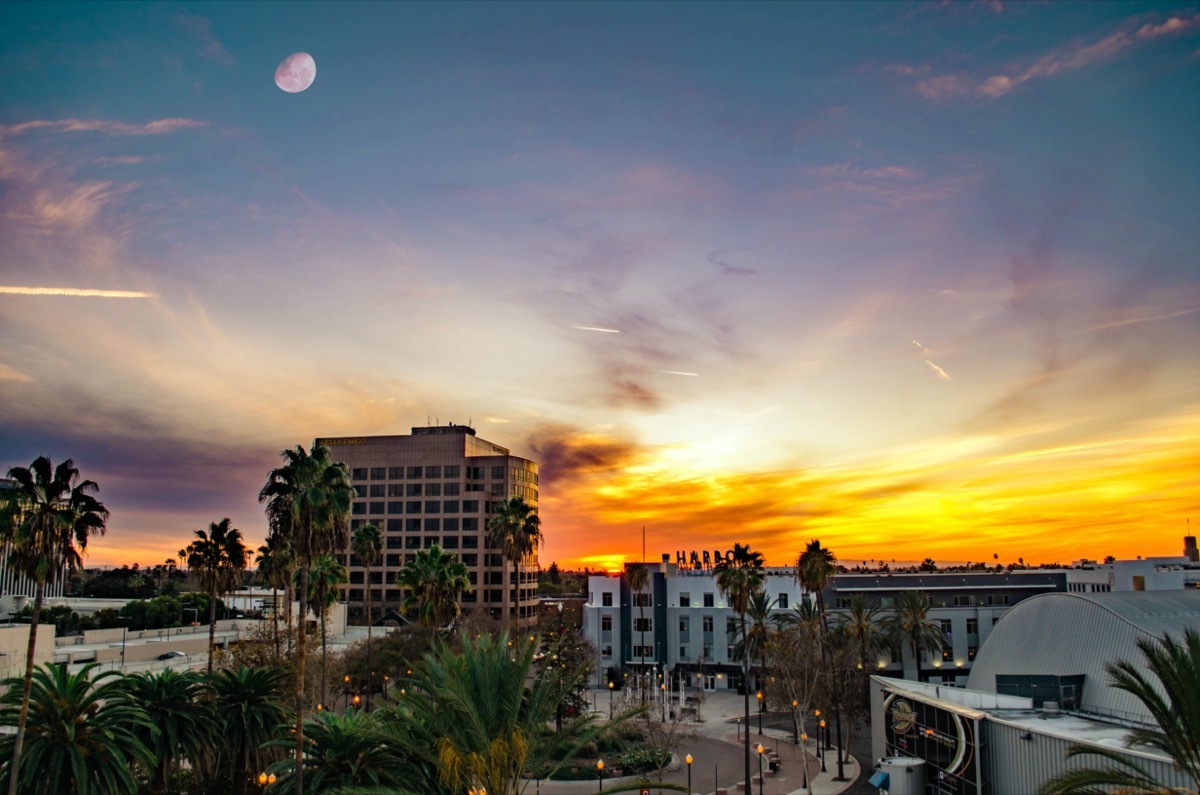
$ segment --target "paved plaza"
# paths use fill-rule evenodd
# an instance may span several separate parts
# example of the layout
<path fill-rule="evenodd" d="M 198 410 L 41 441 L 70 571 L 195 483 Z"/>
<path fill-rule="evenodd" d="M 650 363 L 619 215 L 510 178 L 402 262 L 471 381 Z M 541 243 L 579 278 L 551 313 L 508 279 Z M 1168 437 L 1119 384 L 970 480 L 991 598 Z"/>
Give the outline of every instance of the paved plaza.
<path fill-rule="evenodd" d="M 663 782 L 687 786 L 689 773 L 683 757 L 692 755 L 691 775 L 692 791 L 698 795 L 713 795 L 719 789 L 731 795 L 834 795 L 849 789 L 859 777 L 859 763 L 847 754 L 844 768 L 847 781 L 836 781 L 836 751 L 822 751 L 826 769 L 824 773 L 815 742 L 811 737 L 803 751 L 795 743 L 791 731 L 771 727 L 769 720 L 764 723 L 762 736 L 758 734 L 757 716 L 751 718 L 750 733 L 752 753 L 752 792 L 740 787 L 744 780 L 743 736 L 737 721 L 743 714 L 744 704 L 742 695 L 730 693 L 705 693 L 700 720 L 681 724 L 675 759 L 662 777 Z M 536 795 L 578 795 L 607 791 L 619 785 L 637 784 L 638 777 L 614 779 L 605 776 L 602 790 L 600 780 L 568 782 L 532 782 L 526 792 Z M 609 692 L 592 693 L 599 712 L 607 717 Z M 764 745 L 763 769 L 766 774 L 759 782 L 756 745 Z M 777 760 L 777 771 L 771 775 L 768 760 L 773 754 Z M 650 779 L 650 792 L 655 793 L 659 777 Z"/>

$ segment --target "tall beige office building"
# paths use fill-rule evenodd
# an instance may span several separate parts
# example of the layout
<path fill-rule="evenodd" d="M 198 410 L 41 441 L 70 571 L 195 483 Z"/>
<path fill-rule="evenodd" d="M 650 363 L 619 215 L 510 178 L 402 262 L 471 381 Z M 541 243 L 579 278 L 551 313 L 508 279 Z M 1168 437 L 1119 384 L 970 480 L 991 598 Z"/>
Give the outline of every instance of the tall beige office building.
<path fill-rule="evenodd" d="M 395 583 L 396 574 L 420 550 L 436 544 L 457 555 L 467 568 L 474 591 L 462 597 L 464 612 L 480 604 L 498 617 L 507 617 L 515 598 L 520 624 L 527 625 L 536 621 L 538 560 L 536 552 L 520 562 L 519 593 L 514 595 L 513 566 L 490 542 L 486 524 L 499 502 L 517 496 L 536 508 L 538 500 L 538 468 L 535 462 L 511 455 L 506 448 L 479 438 L 468 425 L 413 427 L 411 436 L 321 437 L 316 441 L 329 447 L 334 460 L 346 463 L 358 494 L 351 519 L 351 530 L 369 522 L 379 527 L 385 543 L 380 562 L 371 568 L 369 585 L 364 582 L 365 570 L 349 550 L 345 552 L 350 583 L 342 595 L 348 601 L 351 623 L 365 623 L 365 587 L 370 587 L 374 621 L 401 612 L 402 593 Z"/>

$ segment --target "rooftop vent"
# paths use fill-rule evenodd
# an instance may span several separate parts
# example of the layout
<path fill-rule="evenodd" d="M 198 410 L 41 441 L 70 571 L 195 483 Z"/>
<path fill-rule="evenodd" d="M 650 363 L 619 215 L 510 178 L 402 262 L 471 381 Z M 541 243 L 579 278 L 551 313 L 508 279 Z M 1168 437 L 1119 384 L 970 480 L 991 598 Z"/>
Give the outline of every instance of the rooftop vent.
<path fill-rule="evenodd" d="M 1060 705 L 1058 701 L 1050 701 L 1048 700 L 1043 703 L 1041 716 L 1043 719 L 1056 718 L 1060 717 L 1061 715 Z"/>

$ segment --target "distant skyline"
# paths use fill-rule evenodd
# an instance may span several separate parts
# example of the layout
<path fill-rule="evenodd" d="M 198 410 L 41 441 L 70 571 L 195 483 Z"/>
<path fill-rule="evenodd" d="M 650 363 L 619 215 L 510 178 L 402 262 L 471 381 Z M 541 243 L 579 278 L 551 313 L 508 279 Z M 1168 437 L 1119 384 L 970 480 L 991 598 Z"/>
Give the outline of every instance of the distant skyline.
<path fill-rule="evenodd" d="M 812 537 L 846 560 L 1043 561 L 1178 554 L 1200 515 L 1200 6 L 1184 3 L 8 3 L 0 11 L 0 469 L 71 457 L 112 511 L 108 536 L 92 540 L 87 565 L 160 564 L 210 523 L 228 515 L 256 547 L 267 529 L 256 495 L 281 450 L 324 436 L 408 433 L 412 425 L 457 422 L 541 465 L 542 566 L 613 568 L 647 554 L 751 544 L 773 565 L 788 565 Z M 299 51 L 316 61 L 312 86 L 292 93 L 275 86 L 276 67 Z"/>

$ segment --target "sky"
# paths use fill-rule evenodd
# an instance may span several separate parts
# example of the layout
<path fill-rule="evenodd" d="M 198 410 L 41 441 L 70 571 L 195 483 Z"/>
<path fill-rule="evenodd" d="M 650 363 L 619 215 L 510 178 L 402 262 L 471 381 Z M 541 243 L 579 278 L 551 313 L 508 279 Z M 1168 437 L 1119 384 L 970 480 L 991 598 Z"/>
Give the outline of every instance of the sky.
<path fill-rule="evenodd" d="M 0 15 L 0 468 L 71 457 L 111 511 L 107 535 L 90 542 L 88 565 L 161 564 L 208 524 L 228 515 L 256 547 L 267 530 L 256 495 L 282 450 L 324 436 L 404 434 L 416 425 L 459 423 L 541 465 L 542 566 L 612 568 L 647 554 L 748 544 L 782 567 L 815 538 L 845 562 L 895 560 L 1069 562 L 1083 557 L 1177 555 L 1200 509 L 1200 6 L 1183 3 L 46 3 L 4 2 Z M 275 67 L 296 51 L 316 60 L 315 82 L 296 94 L 275 87 Z"/>

